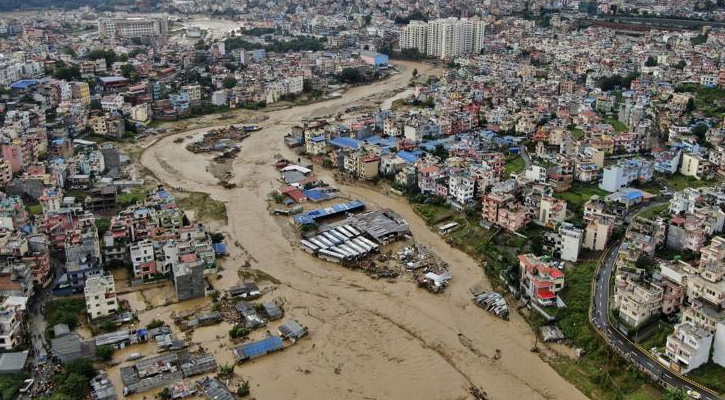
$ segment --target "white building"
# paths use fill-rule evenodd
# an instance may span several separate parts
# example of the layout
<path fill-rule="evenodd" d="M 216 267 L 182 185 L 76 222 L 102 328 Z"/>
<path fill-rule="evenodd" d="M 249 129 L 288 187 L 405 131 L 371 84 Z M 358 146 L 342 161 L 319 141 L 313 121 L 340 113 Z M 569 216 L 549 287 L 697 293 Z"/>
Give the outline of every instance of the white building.
<path fill-rule="evenodd" d="M 223 106 L 227 105 L 227 94 L 226 90 L 217 90 L 219 91 L 215 91 L 212 95 L 212 104 L 216 106 Z"/>
<path fill-rule="evenodd" d="M 0 349 L 7 350 L 11 350 L 19 345 L 22 339 L 22 313 L 18 307 L 10 306 L 4 306 L 0 310 Z"/>
<path fill-rule="evenodd" d="M 681 373 L 687 373 L 696 368 L 704 364 L 708 361 L 713 339 L 713 334 L 688 322 L 684 322 L 676 325 L 674 332 L 668 336 L 666 346 L 666 355 L 671 361 L 671 367 Z"/>
<path fill-rule="evenodd" d="M 457 203 L 464 205 L 474 199 L 475 178 L 459 175 L 450 177 L 449 182 L 449 194 Z"/>
<path fill-rule="evenodd" d="M 402 49 L 417 49 L 421 53 L 426 53 L 427 35 L 428 24 L 426 22 L 413 20 L 406 27 L 402 28 L 399 38 L 399 47 Z"/>
<path fill-rule="evenodd" d="M 124 99 L 122 95 L 119 94 L 114 96 L 113 95 L 105 96 L 101 99 L 101 104 L 102 110 L 107 112 L 118 111 L 122 110 L 124 103 Z"/>
<path fill-rule="evenodd" d="M 713 361 L 719 365 L 725 367 L 725 320 L 721 320 L 718 324 L 715 334 L 713 346 L 714 346 Z"/>
<path fill-rule="evenodd" d="M 547 170 L 545 167 L 534 165 L 529 166 L 524 172 L 524 177 L 528 180 L 534 181 L 540 183 L 547 183 Z"/>
<path fill-rule="evenodd" d="M 112 275 L 100 275 L 91 277 L 86 280 L 84 291 L 87 311 L 92 319 L 110 315 L 114 313 L 118 310 L 118 303 L 115 288 L 114 279 Z"/>
<path fill-rule="evenodd" d="M 450 58 L 470 54 L 478 54 L 483 47 L 485 32 L 485 23 L 477 19 L 459 19 L 452 17 L 443 19 L 437 19 L 429 22 L 413 21 L 401 31 L 399 45 L 401 49 L 407 49 L 414 48 L 427 55 L 442 58 Z"/>
<path fill-rule="evenodd" d="M 604 169 L 603 178 L 599 186 L 602 189 L 612 193 L 617 192 L 620 188 L 625 187 L 635 181 L 646 182 L 651 180 L 653 172 L 652 162 L 640 159 L 630 159 L 626 160 L 622 160 L 616 164 L 608 167 Z"/>
<path fill-rule="evenodd" d="M 99 34 L 101 38 L 108 38 L 123 37 L 128 38 L 150 36 L 165 36 L 168 32 L 168 20 L 165 18 L 156 19 L 140 18 L 135 17 L 124 19 L 115 19 L 101 18 L 98 22 Z"/>
<path fill-rule="evenodd" d="M 130 247 L 130 256 L 133 267 L 134 277 L 141 277 L 150 274 L 156 274 L 156 265 L 150 266 L 149 264 L 154 262 L 154 251 L 152 242 L 149 239 L 132 244 Z"/>

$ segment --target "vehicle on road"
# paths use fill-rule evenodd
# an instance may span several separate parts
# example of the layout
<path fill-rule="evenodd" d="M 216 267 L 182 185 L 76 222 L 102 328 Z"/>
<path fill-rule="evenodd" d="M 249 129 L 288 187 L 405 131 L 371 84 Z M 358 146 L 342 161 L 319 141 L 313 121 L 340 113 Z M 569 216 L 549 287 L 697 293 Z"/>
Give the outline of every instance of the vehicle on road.
<path fill-rule="evenodd" d="M 687 389 L 687 394 L 690 398 L 695 399 L 699 399 L 701 398 L 701 394 L 697 391 L 690 389 L 688 391 Z"/>
<path fill-rule="evenodd" d="M 34 379 L 27 379 L 23 381 L 23 385 L 22 386 L 19 390 L 20 393 L 25 393 L 29 391 L 34 383 Z"/>

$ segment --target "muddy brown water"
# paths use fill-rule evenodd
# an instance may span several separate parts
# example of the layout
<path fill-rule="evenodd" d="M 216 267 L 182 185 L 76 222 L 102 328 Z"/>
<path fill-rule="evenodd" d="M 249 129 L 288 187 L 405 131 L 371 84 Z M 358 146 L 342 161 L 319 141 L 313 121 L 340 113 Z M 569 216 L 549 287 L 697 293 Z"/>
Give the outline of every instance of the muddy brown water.
<path fill-rule="evenodd" d="M 142 154 L 141 163 L 166 185 L 209 193 L 213 198 L 227 203 L 229 225 L 224 228 L 230 237 L 229 242 L 240 241 L 245 253 L 230 244 L 231 255 L 215 285 L 220 288 L 232 286 L 240 281 L 236 272 L 244 260 L 252 259 L 252 266 L 281 280 L 273 296 L 286 299 L 287 317 L 294 317 L 310 329 L 310 337 L 281 353 L 268 356 L 237 368 L 237 373 L 251 382 L 252 395 L 258 399 L 310 399 L 314 398 L 347 399 L 467 399 L 467 387 L 473 384 L 482 388 L 493 399 L 581 399 L 586 397 L 531 351 L 535 336 L 525 321 L 514 313 L 510 321 L 503 321 L 472 305 L 470 288 L 489 289 L 490 284 L 477 261 L 448 245 L 415 214 L 406 200 L 365 188 L 336 183 L 330 172 L 318 172 L 328 182 L 341 188 L 343 195 L 362 200 L 371 208 L 390 207 L 409 221 L 414 237 L 443 259 L 453 272 L 453 281 L 445 293 L 437 296 L 419 289 L 402 277 L 395 283 L 371 279 L 363 274 L 316 259 L 301 250 L 284 235 L 285 226 L 268 213 L 266 196 L 279 185 L 279 176 L 273 165 L 275 156 L 280 155 L 293 160 L 298 159 L 284 144 L 282 138 L 301 119 L 332 114 L 373 97 L 385 100 L 385 93 L 398 93 L 408 85 L 413 67 L 423 74 L 437 73 L 429 65 L 405 62 L 403 72 L 383 82 L 350 89 L 339 99 L 267 113 L 270 118 L 261 124 L 264 128 L 247 139 L 234 163 L 234 180 L 240 188 L 225 190 L 216 185 L 216 179 L 205 170 L 210 156 L 190 154 L 182 144 L 172 143 L 176 138 L 199 134 L 209 128 L 175 134 L 154 142 Z M 226 336 L 225 326 L 199 331 L 199 340 L 212 345 L 218 334 Z M 174 307 L 188 307 L 183 303 L 149 311 L 145 314 L 167 316 Z M 227 348 L 215 348 L 215 355 L 222 365 L 231 354 Z M 496 360 L 492 357 L 498 349 L 502 356 Z"/>

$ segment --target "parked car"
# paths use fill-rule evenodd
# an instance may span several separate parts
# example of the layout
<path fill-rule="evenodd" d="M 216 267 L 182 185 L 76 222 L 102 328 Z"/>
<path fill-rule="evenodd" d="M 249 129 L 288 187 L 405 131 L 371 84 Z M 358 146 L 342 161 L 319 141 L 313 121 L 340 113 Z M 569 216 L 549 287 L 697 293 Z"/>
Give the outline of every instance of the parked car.
<path fill-rule="evenodd" d="M 23 381 L 23 384 L 19 390 L 20 393 L 25 393 L 29 391 L 34 383 L 34 379 L 27 379 Z"/>

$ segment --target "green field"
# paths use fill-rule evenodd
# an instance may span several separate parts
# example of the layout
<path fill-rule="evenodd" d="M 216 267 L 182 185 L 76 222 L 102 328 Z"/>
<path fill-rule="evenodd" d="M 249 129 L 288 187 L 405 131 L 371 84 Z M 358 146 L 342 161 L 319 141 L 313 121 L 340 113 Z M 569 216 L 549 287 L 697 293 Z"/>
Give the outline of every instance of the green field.
<path fill-rule="evenodd" d="M 568 130 L 570 131 L 570 132 L 575 139 L 579 140 L 584 138 L 585 134 L 583 130 L 578 128 L 572 128 Z"/>
<path fill-rule="evenodd" d="M 661 179 L 665 181 L 667 185 L 673 187 L 677 191 L 681 191 L 689 187 L 698 188 L 696 187 L 712 186 L 716 184 L 717 182 L 713 180 L 698 180 L 693 177 L 686 176 L 676 173 L 672 175 L 662 176 Z"/>
<path fill-rule="evenodd" d="M 615 129 L 616 133 L 626 132 L 630 130 L 627 126 L 627 125 L 615 118 L 606 118 L 605 122 L 611 125 Z"/>
<path fill-rule="evenodd" d="M 517 173 L 523 171 L 525 168 L 525 162 L 521 156 L 517 155 L 511 155 L 506 158 L 505 169 L 506 175 L 509 176 L 513 173 Z"/>
<path fill-rule="evenodd" d="M 567 201 L 569 209 L 575 211 L 581 210 L 583 204 L 590 200 L 593 195 L 596 195 L 602 198 L 610 194 L 606 191 L 598 188 L 597 184 L 586 184 L 579 182 L 574 182 L 569 191 L 558 193 L 554 196 L 563 199 Z"/>
<path fill-rule="evenodd" d="M 711 361 L 690 372 L 688 376 L 695 381 L 700 383 L 716 391 L 721 394 L 725 393 L 725 368 Z"/>

